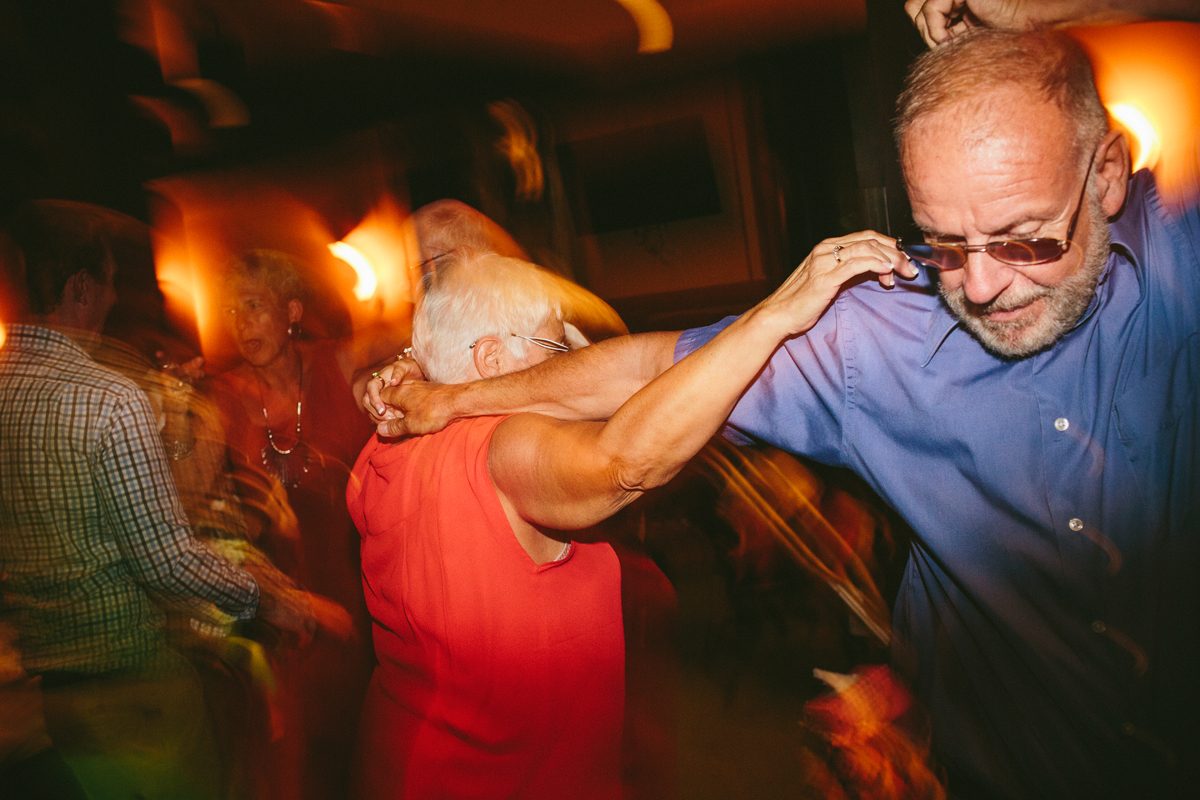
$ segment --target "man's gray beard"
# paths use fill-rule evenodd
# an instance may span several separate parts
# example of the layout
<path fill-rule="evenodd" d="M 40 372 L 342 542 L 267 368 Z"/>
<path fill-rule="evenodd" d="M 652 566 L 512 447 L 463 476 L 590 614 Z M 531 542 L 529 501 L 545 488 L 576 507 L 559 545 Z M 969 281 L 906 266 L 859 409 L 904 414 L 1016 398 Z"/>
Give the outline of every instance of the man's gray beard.
<path fill-rule="evenodd" d="M 976 339 L 990 352 L 1004 359 L 1022 359 L 1048 348 L 1069 331 L 1083 317 L 1093 297 L 1099 277 L 1107 262 L 1110 242 L 1109 225 L 1098 202 L 1089 197 L 1086 210 L 1090 218 L 1092 235 L 1079 269 L 1056 286 L 1035 286 L 1020 294 L 1005 293 L 985 304 L 977 305 L 966 299 L 964 289 L 948 290 L 944 284 L 940 284 L 940 292 L 943 300 L 953 314 Z M 1017 322 L 996 322 L 985 318 L 987 313 L 1019 308 L 1040 298 L 1045 298 L 1044 308 L 1037 317 Z"/>

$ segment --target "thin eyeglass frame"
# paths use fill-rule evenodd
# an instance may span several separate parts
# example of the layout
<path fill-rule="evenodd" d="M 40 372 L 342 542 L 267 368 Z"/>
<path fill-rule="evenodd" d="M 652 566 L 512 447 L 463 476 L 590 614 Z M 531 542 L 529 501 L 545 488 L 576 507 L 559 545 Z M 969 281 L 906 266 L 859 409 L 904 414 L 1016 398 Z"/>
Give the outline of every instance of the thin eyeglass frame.
<path fill-rule="evenodd" d="M 563 353 L 570 352 L 570 347 L 563 343 L 550 339 L 539 337 L 527 336 L 513 333 L 512 336 L 526 340 L 538 346 L 551 351 Z M 474 348 L 478 342 L 472 342 L 468 348 Z"/>
<path fill-rule="evenodd" d="M 513 333 L 512 336 L 523 339 L 545 349 L 557 352 L 570 352 L 570 346 L 554 340 L 540 337 L 527 336 Z"/>

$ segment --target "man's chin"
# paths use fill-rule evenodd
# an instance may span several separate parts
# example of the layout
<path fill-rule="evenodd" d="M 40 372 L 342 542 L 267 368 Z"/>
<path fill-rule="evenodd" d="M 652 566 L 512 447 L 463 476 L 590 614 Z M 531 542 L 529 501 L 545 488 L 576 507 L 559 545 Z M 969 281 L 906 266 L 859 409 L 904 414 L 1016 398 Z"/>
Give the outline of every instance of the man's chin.
<path fill-rule="evenodd" d="M 991 353 L 1001 358 L 1013 360 L 1029 357 L 1052 345 L 1059 338 L 1060 326 L 1056 325 L 1045 297 L 1036 298 L 1027 304 L 1016 309 L 988 314 L 981 314 L 967 308 L 961 297 L 944 296 L 947 305 L 971 335 L 975 338 Z"/>
<path fill-rule="evenodd" d="M 1058 340 L 1057 327 L 1046 324 L 1045 313 L 1030 319 L 1001 322 L 970 315 L 959 316 L 967 330 L 991 353 L 1005 359 L 1015 360 L 1029 357 L 1045 349 Z"/>

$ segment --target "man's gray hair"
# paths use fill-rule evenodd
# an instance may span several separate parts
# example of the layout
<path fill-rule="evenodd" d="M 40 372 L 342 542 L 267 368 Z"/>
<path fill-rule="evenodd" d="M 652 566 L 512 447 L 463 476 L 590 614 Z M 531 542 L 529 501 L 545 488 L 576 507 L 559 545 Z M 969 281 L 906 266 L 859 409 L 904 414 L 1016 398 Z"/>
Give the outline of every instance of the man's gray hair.
<path fill-rule="evenodd" d="M 465 383 L 479 378 L 474 366 L 472 344 L 483 336 L 498 335 L 516 359 L 525 359 L 530 345 L 524 340 L 509 334 L 532 335 L 545 323 L 562 317 L 561 307 L 554 293 L 554 287 L 540 268 L 527 262 L 494 254 L 483 254 L 443 260 L 427 279 L 425 292 L 414 313 L 412 343 L 415 357 L 428 379 L 443 383 Z"/>
<path fill-rule="evenodd" d="M 1090 61 L 1078 42 L 1067 34 L 1047 29 L 1024 31 L 976 28 L 920 56 L 911 67 L 897 105 L 895 135 L 902 162 L 907 132 L 918 119 L 962 100 L 975 99 L 985 103 L 989 90 L 1007 86 L 1027 87 L 1032 94 L 1056 105 L 1075 126 L 1073 149 L 1078 156 L 1093 150 L 1109 129 L 1107 114 L 1098 96 Z"/>

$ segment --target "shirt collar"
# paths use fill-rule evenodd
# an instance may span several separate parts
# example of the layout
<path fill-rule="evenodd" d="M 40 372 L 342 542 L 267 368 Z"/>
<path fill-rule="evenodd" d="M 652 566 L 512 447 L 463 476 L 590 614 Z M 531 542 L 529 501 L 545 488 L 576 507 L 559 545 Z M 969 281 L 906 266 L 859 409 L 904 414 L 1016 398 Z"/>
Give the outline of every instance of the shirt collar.
<path fill-rule="evenodd" d="M 6 326 L 6 339 L 4 348 L 15 345 L 25 350 L 47 351 L 64 347 L 77 352 L 82 355 L 87 356 L 87 352 L 64 330 L 41 325 L 22 323 L 13 323 Z"/>
<path fill-rule="evenodd" d="M 927 366 L 951 332 L 961 324 L 946 308 L 939 295 L 938 302 L 932 313 L 923 348 L 921 366 Z"/>

